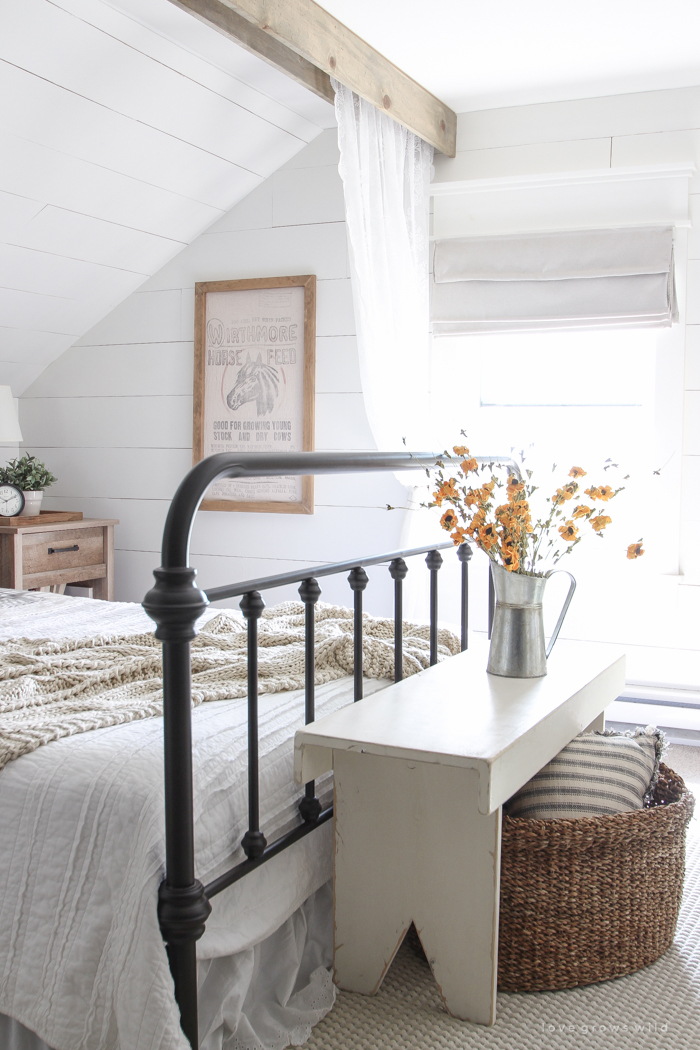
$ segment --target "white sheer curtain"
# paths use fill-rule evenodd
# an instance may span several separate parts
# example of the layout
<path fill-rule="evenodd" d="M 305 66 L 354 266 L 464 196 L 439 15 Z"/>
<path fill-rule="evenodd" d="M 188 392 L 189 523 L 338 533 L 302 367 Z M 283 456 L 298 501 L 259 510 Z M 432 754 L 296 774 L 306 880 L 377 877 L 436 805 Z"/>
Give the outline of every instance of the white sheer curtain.
<path fill-rule="evenodd" d="M 429 447 L 428 396 L 430 381 L 429 336 L 429 186 L 433 148 L 333 79 L 340 151 L 340 172 L 344 187 L 361 379 L 368 419 L 379 450 L 399 450 L 405 437 L 409 448 Z"/>

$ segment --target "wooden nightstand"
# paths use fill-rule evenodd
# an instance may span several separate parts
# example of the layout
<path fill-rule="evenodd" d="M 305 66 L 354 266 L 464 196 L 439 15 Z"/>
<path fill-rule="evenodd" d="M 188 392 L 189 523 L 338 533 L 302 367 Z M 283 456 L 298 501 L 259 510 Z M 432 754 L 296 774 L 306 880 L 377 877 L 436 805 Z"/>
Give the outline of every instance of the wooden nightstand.
<path fill-rule="evenodd" d="M 47 587 L 62 588 L 67 584 L 79 583 L 93 588 L 93 597 L 110 601 L 114 600 L 113 589 L 114 571 L 113 550 L 113 535 L 116 519 L 83 519 L 50 524 L 40 523 L 32 526 L 0 525 L 0 587 L 25 590 Z"/>

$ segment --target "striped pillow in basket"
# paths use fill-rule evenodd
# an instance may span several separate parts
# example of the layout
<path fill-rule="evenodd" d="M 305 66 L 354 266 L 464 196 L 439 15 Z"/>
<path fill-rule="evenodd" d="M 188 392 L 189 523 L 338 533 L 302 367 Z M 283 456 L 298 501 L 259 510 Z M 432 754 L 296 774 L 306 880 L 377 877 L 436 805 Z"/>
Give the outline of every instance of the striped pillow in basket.
<path fill-rule="evenodd" d="M 576 737 L 511 798 L 503 807 L 509 816 L 537 819 L 571 818 L 607 815 L 641 809 L 652 793 L 658 778 L 659 763 L 665 747 L 664 734 L 654 727 L 649 726 L 622 734 L 609 730 L 602 733 L 583 733 Z"/>

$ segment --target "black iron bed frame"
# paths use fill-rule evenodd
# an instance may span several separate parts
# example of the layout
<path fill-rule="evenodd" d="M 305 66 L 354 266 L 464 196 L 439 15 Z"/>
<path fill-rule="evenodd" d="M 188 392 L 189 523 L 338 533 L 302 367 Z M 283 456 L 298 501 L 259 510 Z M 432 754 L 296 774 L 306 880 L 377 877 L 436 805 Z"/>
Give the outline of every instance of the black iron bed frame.
<path fill-rule="evenodd" d="M 314 721 L 314 607 L 321 594 L 317 578 L 349 571 L 348 581 L 354 594 L 354 701 L 361 700 L 363 687 L 362 620 L 363 593 L 369 581 L 364 567 L 387 563 L 394 583 L 395 681 L 402 680 L 402 584 L 407 573 L 406 558 L 424 554 L 430 574 L 430 665 L 437 663 L 438 637 L 438 572 L 442 564 L 440 550 L 454 546 L 449 542 L 333 563 L 201 591 L 195 584 L 196 570 L 189 567 L 189 543 L 193 521 L 206 490 L 213 482 L 225 478 L 316 475 L 425 469 L 436 466 L 436 454 L 384 453 L 304 453 L 290 454 L 217 454 L 199 462 L 185 477 L 174 496 L 166 520 L 162 545 L 162 566 L 154 570 L 156 582 L 143 601 L 143 607 L 157 624 L 155 635 L 162 643 L 164 714 L 165 818 L 166 873 L 159 890 L 158 917 L 171 969 L 183 1032 L 194 1050 L 198 1050 L 196 946 L 211 911 L 210 899 L 330 819 L 333 806 L 323 809 L 315 794 L 315 781 L 307 782 L 299 806 L 302 823 L 269 844 L 259 826 L 258 726 L 258 620 L 265 606 L 260 591 L 297 583 L 305 611 L 305 723 Z M 195 623 L 210 602 L 240 596 L 240 610 L 247 621 L 248 779 L 249 825 L 241 843 L 247 858 L 205 886 L 195 877 L 191 725 L 190 644 L 196 633 Z M 467 649 L 469 543 L 456 548 L 461 565 L 461 649 Z M 489 573 L 489 626 L 493 611 L 493 589 Z M 500 462 L 513 462 L 507 457 L 492 457 Z M 480 463 L 493 460 L 478 456 Z"/>

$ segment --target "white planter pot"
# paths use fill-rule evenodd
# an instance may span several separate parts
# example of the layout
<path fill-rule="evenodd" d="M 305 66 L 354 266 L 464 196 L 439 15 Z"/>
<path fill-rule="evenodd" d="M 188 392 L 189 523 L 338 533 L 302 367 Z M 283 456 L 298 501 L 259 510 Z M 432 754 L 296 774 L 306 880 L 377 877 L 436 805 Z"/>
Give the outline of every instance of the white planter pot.
<path fill-rule="evenodd" d="M 43 496 L 43 490 L 38 490 L 34 491 L 27 491 L 23 492 L 25 500 L 25 505 L 20 516 L 32 516 L 39 515 Z"/>

